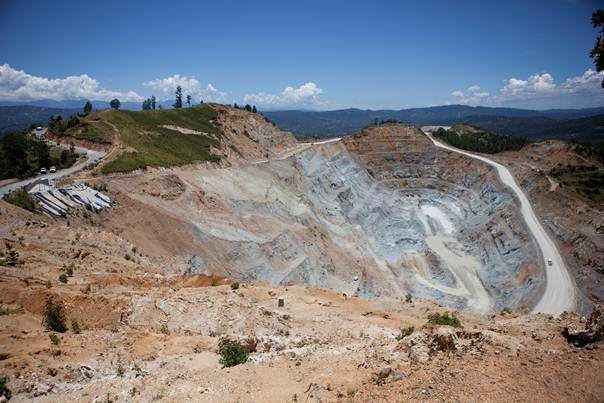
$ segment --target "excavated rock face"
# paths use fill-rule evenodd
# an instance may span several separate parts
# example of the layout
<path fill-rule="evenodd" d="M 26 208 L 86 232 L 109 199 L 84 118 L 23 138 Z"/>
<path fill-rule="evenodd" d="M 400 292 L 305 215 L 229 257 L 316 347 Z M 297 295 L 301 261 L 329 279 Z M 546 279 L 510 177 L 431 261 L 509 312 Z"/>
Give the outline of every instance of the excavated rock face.
<path fill-rule="evenodd" d="M 527 232 L 511 195 L 501 187 L 494 173 L 481 163 L 438 150 L 417 128 L 400 125 L 384 125 L 365 130 L 341 142 L 299 148 L 299 152 L 279 158 L 278 150 L 270 150 L 278 157 L 225 169 L 175 169 L 169 174 L 177 176 L 186 188 L 178 198 L 168 200 L 135 190 L 129 196 L 159 212 L 181 221 L 189 235 L 182 259 L 182 274 L 188 269 L 187 263 L 193 255 L 205 274 L 216 274 L 240 281 L 267 280 L 279 284 L 295 283 L 313 287 L 327 287 L 367 297 L 386 295 L 404 297 L 407 293 L 433 299 L 450 306 L 481 311 L 531 305 L 543 282 L 536 265 L 537 252 Z M 113 181 L 118 188 L 131 190 L 132 177 Z M 153 242 L 162 243 L 162 233 L 153 233 Z M 260 132 L 274 130 L 266 124 Z M 123 236 L 136 229 L 125 228 Z M 157 248 L 149 247 L 148 254 Z"/>

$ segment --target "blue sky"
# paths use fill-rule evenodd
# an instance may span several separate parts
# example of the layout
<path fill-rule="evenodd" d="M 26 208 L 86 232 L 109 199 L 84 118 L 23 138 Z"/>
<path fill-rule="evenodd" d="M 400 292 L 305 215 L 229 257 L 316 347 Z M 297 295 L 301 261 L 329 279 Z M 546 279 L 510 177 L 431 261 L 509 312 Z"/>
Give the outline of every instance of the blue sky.
<path fill-rule="evenodd" d="M 179 83 L 196 98 L 225 102 L 254 103 L 264 108 L 297 108 L 330 109 L 346 107 L 377 108 L 400 108 L 455 103 L 538 108 L 604 106 L 604 90 L 599 89 L 600 74 L 595 73 L 589 54 L 596 34 L 590 23 L 591 12 L 604 6 L 604 1 L 572 0 L 526 1 L 299 1 L 239 1 L 141 2 L 23 1 L 3 0 L 0 15 L 0 99 L 22 101 L 44 98 L 65 99 L 77 98 L 139 100 L 152 94 L 168 98 Z"/>

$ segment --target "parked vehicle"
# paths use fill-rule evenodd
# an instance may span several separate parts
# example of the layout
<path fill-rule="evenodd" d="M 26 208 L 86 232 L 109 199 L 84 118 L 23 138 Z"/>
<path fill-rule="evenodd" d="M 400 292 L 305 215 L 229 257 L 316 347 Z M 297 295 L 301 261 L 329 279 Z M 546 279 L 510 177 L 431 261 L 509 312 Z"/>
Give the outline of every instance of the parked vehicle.
<path fill-rule="evenodd" d="M 547 262 L 548 266 L 552 266 L 553 264 L 552 260 L 551 259 L 547 259 Z"/>
<path fill-rule="evenodd" d="M 40 169 L 40 173 L 42 174 L 46 174 L 47 173 L 47 169 L 43 167 Z"/>
<path fill-rule="evenodd" d="M 51 166 L 49 170 L 49 173 L 54 173 L 56 172 L 56 168 L 55 166 Z"/>

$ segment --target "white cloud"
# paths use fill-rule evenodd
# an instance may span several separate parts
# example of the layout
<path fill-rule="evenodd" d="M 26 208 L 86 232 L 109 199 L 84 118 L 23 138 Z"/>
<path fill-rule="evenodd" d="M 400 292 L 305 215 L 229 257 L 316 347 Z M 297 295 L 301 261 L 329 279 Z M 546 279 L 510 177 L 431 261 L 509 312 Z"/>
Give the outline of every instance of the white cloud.
<path fill-rule="evenodd" d="M 10 101 L 24 101 L 44 99 L 50 99 L 59 101 L 64 100 L 79 99 L 102 100 L 109 100 L 116 97 L 123 101 L 141 101 L 142 97 L 133 91 L 122 92 L 109 90 L 102 88 L 97 80 L 85 74 L 77 76 L 70 76 L 63 78 L 52 79 L 41 77 L 31 75 L 21 70 L 13 69 L 9 64 L 0 65 L 0 99 Z"/>
<path fill-rule="evenodd" d="M 479 86 L 473 86 L 465 90 L 457 90 L 450 94 L 456 98 L 456 102 L 464 104 L 496 106 L 509 106 L 542 109 L 547 108 L 574 108 L 600 106 L 604 105 L 604 91 L 601 87 L 601 82 L 604 76 L 604 72 L 599 72 L 589 69 L 581 75 L 568 78 L 560 84 L 556 83 L 554 78 L 551 74 L 546 72 L 529 76 L 527 79 L 511 78 L 505 81 L 503 86 L 497 95 L 491 95 L 486 92 L 481 92 Z"/>
<path fill-rule="evenodd" d="M 201 99 L 212 102 L 223 102 L 229 93 L 227 92 L 217 90 L 211 83 L 208 83 L 206 87 L 202 88 L 201 83 L 194 77 L 179 76 L 179 74 L 175 74 L 167 78 L 151 80 L 142 84 L 157 91 L 157 95 L 160 99 L 165 100 L 174 98 L 176 88 L 180 85 L 183 91 L 183 95 L 191 95 L 196 103 Z"/>
<path fill-rule="evenodd" d="M 266 93 L 262 92 L 254 94 L 245 94 L 243 98 L 244 102 L 257 105 L 263 107 L 301 107 L 324 106 L 328 104 L 319 97 L 324 91 L 312 82 L 308 82 L 296 88 L 289 86 L 284 89 L 280 95 Z"/>
<path fill-rule="evenodd" d="M 466 90 L 458 90 L 451 93 L 451 95 L 457 98 L 459 103 L 464 104 L 478 104 L 491 95 L 488 92 L 482 91 L 481 87 L 477 85 L 469 86 Z"/>

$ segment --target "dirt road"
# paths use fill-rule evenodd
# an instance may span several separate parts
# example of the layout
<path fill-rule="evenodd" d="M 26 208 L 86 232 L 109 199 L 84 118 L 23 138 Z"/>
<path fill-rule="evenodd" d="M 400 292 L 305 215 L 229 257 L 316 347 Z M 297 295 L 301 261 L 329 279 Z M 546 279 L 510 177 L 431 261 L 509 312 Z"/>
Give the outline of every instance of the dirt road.
<path fill-rule="evenodd" d="M 500 180 L 514 192 L 521 205 L 521 212 L 526 223 L 537 243 L 541 252 L 546 274 L 546 289 L 540 300 L 533 309 L 532 313 L 545 313 L 558 315 L 565 311 L 572 311 L 576 309 L 576 289 L 575 284 L 554 242 L 549 236 L 537 218 L 527 197 L 516 183 L 509 170 L 504 166 L 485 157 L 473 154 L 442 143 L 432 137 L 427 127 L 421 129 L 430 139 L 438 147 L 474 158 L 484 162 L 496 168 Z M 551 260 L 551 265 L 547 263 Z"/>

